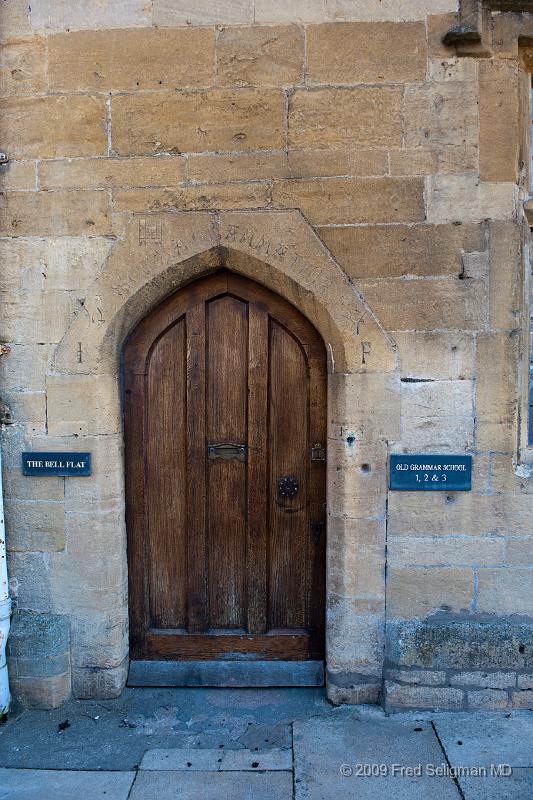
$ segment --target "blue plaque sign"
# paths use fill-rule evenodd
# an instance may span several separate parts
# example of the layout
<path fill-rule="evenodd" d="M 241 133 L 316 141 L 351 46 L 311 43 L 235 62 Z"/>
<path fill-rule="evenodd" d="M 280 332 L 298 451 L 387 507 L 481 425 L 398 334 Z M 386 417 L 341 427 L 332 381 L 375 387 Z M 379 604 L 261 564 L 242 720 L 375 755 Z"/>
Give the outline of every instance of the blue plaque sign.
<path fill-rule="evenodd" d="M 445 455 L 428 454 L 410 455 L 390 455 L 390 490 L 420 491 L 471 491 L 472 455 Z"/>
<path fill-rule="evenodd" d="M 86 452 L 22 452 L 22 471 L 24 475 L 31 476 L 89 476 L 91 473 L 91 454 Z"/>

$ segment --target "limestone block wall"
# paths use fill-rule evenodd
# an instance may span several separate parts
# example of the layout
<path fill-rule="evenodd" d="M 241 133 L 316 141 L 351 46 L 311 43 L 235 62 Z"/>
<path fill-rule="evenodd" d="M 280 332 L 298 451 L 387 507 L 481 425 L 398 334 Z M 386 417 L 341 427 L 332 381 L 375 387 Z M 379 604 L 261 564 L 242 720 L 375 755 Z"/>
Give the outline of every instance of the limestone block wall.
<path fill-rule="evenodd" d="M 11 588 L 23 624 L 14 627 L 11 650 L 13 688 L 29 702 L 56 705 L 73 692 L 78 696 L 114 696 L 122 690 L 128 665 L 127 596 L 119 361 L 121 344 L 135 323 L 164 294 L 222 263 L 264 282 L 300 307 L 323 334 L 330 351 L 328 478 L 328 676 L 330 696 L 337 702 L 384 699 L 390 707 L 531 707 L 533 659 L 533 457 L 525 445 L 529 296 L 527 228 L 521 207 L 529 182 L 529 61 L 519 47 L 516 19 L 506 29 L 499 17 L 492 51 L 459 56 L 441 38 L 457 21 L 455 0 L 227 0 L 218 3 L 181 0 L 91 0 L 82 4 L 60 0 L 4 1 L 0 10 L 0 147 L 10 159 L 0 172 L 1 339 L 12 351 L 0 361 L 0 392 L 16 422 L 2 431 Z M 387 462 L 390 452 L 467 452 L 475 456 L 472 493 L 388 493 Z M 23 478 L 19 454 L 24 450 L 92 450 L 96 469 L 92 478 Z M 69 661 L 58 657 L 56 676 L 33 669 L 31 682 L 17 664 L 33 620 L 44 638 L 60 619 L 69 627 Z M 167 236 L 158 250 L 159 230 Z"/>

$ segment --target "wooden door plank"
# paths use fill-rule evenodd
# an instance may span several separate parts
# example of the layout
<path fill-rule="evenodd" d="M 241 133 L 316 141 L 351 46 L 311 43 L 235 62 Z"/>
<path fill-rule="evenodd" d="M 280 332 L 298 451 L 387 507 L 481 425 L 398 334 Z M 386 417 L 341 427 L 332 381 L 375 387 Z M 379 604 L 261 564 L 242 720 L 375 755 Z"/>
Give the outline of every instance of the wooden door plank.
<path fill-rule="evenodd" d="M 301 631 L 284 631 L 278 634 L 268 635 L 237 633 L 230 633 L 218 631 L 194 634 L 182 632 L 149 631 L 146 635 L 146 658 L 213 659 L 217 660 L 245 658 L 270 659 L 309 659 L 309 635 L 307 630 Z"/>
<path fill-rule="evenodd" d="M 207 461 L 207 485 L 208 511 L 207 522 L 209 621 L 209 628 L 245 628 L 246 617 L 246 462 L 242 460 L 214 458 Z M 209 444 L 245 444 L 247 439 L 247 395 L 248 303 L 224 294 L 206 304 L 207 361 L 206 368 L 206 412 L 207 440 Z"/>
<path fill-rule="evenodd" d="M 308 477 L 309 465 L 308 442 L 308 380 L 306 355 L 294 337 L 281 325 L 272 320 L 270 327 L 269 427 L 270 467 L 269 519 L 270 525 L 269 580 L 269 628 L 298 628 L 307 626 L 306 609 L 306 565 L 308 541 Z M 297 480 L 299 487 L 294 497 L 284 498 L 278 492 L 278 482 L 284 476 L 293 476 Z"/>
<path fill-rule="evenodd" d="M 186 434 L 186 355 L 185 322 L 183 316 L 158 339 L 150 353 L 146 377 L 146 476 L 145 499 L 148 514 L 145 534 L 147 539 L 147 559 L 144 566 L 149 582 L 150 627 L 155 628 L 185 628 L 187 617 L 187 587 L 185 581 L 176 579 L 182 564 L 187 561 L 187 523 L 186 482 L 187 449 Z"/>
<path fill-rule="evenodd" d="M 201 300 L 188 310 L 186 320 L 187 348 L 187 502 L 188 548 L 187 574 L 179 573 L 179 579 L 187 581 L 188 591 L 188 628 L 190 632 L 203 631 L 207 628 L 208 606 L 206 527 L 206 442 L 205 419 L 205 304 Z"/>
<path fill-rule="evenodd" d="M 124 414 L 125 428 L 125 444 L 127 455 L 125 470 L 125 478 L 127 502 L 126 507 L 126 518 L 128 545 L 129 621 L 130 619 L 130 644 L 132 656 L 143 657 L 144 634 L 150 623 L 148 609 L 148 577 L 144 567 L 146 560 L 145 513 L 144 427 L 145 413 L 145 404 L 144 377 L 128 371 L 125 376 Z"/>
<path fill-rule="evenodd" d="M 255 301 L 249 304 L 248 389 L 249 396 L 248 411 L 248 477 L 247 508 L 248 526 L 247 555 L 247 628 L 249 633 L 264 633 L 267 628 L 267 537 L 268 515 L 267 493 L 268 485 L 267 477 L 268 461 L 268 330 L 269 324 L 267 310 Z"/>
<path fill-rule="evenodd" d="M 309 533 L 306 582 L 307 586 L 306 602 L 310 633 L 310 649 L 312 657 L 324 657 L 325 616 L 326 552 L 326 525 L 327 515 L 325 489 L 326 485 L 326 461 L 313 461 L 310 457 L 309 488 Z M 325 410 L 327 406 L 326 356 L 323 348 L 317 352 L 311 353 L 309 359 L 309 431 L 310 447 L 318 443 L 326 449 L 327 434 Z"/>

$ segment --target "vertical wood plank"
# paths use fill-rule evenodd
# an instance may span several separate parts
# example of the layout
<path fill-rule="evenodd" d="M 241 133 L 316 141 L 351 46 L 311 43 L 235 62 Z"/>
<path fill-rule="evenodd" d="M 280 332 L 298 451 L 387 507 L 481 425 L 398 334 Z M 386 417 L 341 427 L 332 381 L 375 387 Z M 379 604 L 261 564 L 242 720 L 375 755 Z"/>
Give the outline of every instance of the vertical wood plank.
<path fill-rule="evenodd" d="M 248 479 L 247 506 L 248 528 L 247 553 L 247 625 L 249 633 L 265 633 L 267 628 L 267 545 L 268 511 L 267 495 L 268 443 L 268 314 L 265 308 L 252 301 L 249 307 L 248 389 Z"/>
<path fill-rule="evenodd" d="M 146 384 L 147 411 L 146 418 L 146 486 L 147 524 L 146 528 L 147 548 L 147 560 L 144 567 L 149 579 L 150 628 L 185 628 L 187 617 L 187 587 L 185 581 L 176 579 L 187 558 L 187 517 L 186 476 L 187 454 L 186 431 L 186 371 L 185 322 L 183 317 L 163 334 L 151 351 L 147 367 Z"/>
<path fill-rule="evenodd" d="M 309 512 L 308 551 L 306 561 L 306 609 L 307 625 L 310 632 L 310 657 L 322 657 L 324 652 L 325 622 L 326 550 L 326 522 L 327 518 L 326 499 L 326 461 L 312 461 L 309 453 Z M 327 362 L 324 347 L 313 347 L 309 354 L 309 448 L 319 443 L 326 449 L 327 435 L 327 423 L 325 411 L 327 407 Z M 314 529 L 314 522 L 322 527 Z"/>
<path fill-rule="evenodd" d="M 208 511 L 207 528 L 209 579 L 209 628 L 246 629 L 246 462 L 235 459 L 208 459 Z M 208 443 L 245 443 L 247 438 L 248 303 L 225 295 L 207 303 L 207 362 L 206 367 L 207 437 Z"/>
<path fill-rule="evenodd" d="M 270 326 L 269 432 L 270 454 L 270 540 L 269 563 L 270 570 L 269 591 L 269 626 L 274 629 L 287 629 L 304 628 L 306 624 L 306 561 L 308 538 L 308 442 L 309 438 L 308 401 L 309 388 L 306 355 L 296 340 L 283 326 L 272 320 Z M 281 498 L 278 493 L 278 483 L 281 477 L 293 475 L 299 483 L 299 488 L 294 498 Z"/>
<path fill-rule="evenodd" d="M 126 520 L 128 539 L 128 572 L 129 594 L 130 644 L 132 657 L 142 657 L 144 653 L 144 634 L 149 625 L 148 600 L 148 576 L 143 567 L 146 561 L 145 516 L 144 423 L 145 410 L 144 373 L 135 373 L 135 363 L 126 364 L 124 407 L 126 460 L 125 469 L 125 478 L 127 502 L 126 507 Z"/>
<path fill-rule="evenodd" d="M 188 531 L 188 567 L 187 571 L 188 593 L 188 630 L 193 633 L 206 630 L 208 613 L 206 519 L 206 479 L 205 380 L 205 352 L 206 348 L 205 325 L 205 303 L 200 301 L 190 308 L 186 316 L 187 354 L 187 509 Z M 185 578 L 182 571 L 180 578 Z"/>

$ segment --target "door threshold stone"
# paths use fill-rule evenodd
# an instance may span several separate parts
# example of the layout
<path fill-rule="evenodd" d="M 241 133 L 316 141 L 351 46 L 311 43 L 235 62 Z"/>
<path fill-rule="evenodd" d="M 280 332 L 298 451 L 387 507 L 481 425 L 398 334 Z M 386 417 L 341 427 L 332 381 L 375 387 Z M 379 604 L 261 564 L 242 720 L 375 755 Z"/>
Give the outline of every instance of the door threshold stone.
<path fill-rule="evenodd" d="M 250 687 L 318 687 L 324 685 L 324 661 L 257 661 L 251 662 L 231 661 L 130 661 L 130 667 L 127 685 L 139 687 Z"/>

